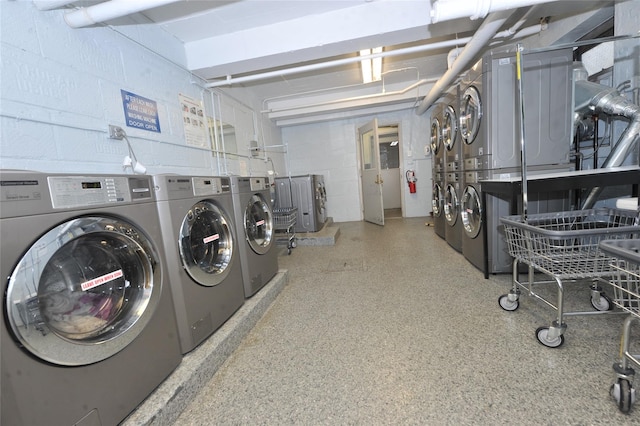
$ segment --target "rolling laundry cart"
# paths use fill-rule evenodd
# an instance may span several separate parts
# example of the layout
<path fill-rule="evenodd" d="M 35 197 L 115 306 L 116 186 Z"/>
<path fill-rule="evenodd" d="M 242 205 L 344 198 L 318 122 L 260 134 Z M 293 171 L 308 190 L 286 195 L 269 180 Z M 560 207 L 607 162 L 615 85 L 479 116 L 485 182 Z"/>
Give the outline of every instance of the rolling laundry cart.
<path fill-rule="evenodd" d="M 291 208 L 273 208 L 274 220 L 274 228 L 277 234 L 285 234 L 284 238 L 276 236 L 276 243 L 288 246 L 287 247 L 287 253 L 291 254 L 292 249 L 296 247 L 295 234 L 295 227 L 297 215 L 297 210 L 296 206 Z"/>
<path fill-rule="evenodd" d="M 614 294 L 613 303 L 624 311 L 630 314 L 623 323 L 620 344 L 620 360 L 612 366 L 617 374 L 616 382 L 611 386 L 610 393 L 618 405 L 621 412 L 628 413 L 635 401 L 635 390 L 632 385 L 635 371 L 630 364 L 640 367 L 639 355 L 632 355 L 629 351 L 631 324 L 640 318 L 640 239 L 631 239 L 629 240 L 606 240 L 599 243 L 602 251 L 614 257 L 611 263 L 613 270 L 613 274 L 609 281 L 613 289 Z"/>
<path fill-rule="evenodd" d="M 537 328 L 536 335 L 540 343 L 548 347 L 555 348 L 563 345 L 566 326 L 564 316 L 606 313 L 613 308 L 611 300 L 598 285 L 598 278 L 610 277 L 613 271 L 610 265 L 612 257 L 599 249 L 600 240 L 611 239 L 627 239 L 640 237 L 640 229 L 637 212 L 626 210 L 602 208 L 596 209 L 531 215 L 525 218 L 521 216 L 511 216 L 499 218 L 504 225 L 508 249 L 513 259 L 513 287 L 508 294 L 499 297 L 499 306 L 506 311 L 515 311 L 519 306 L 519 299 L 522 290 L 557 311 L 557 317 L 549 327 Z M 597 312 L 564 312 L 564 283 L 569 280 L 591 280 L 591 303 Z M 533 289 L 540 284 L 555 284 L 557 293 L 555 304 Z M 520 282 L 518 274 L 520 264 L 528 264 L 528 282 Z M 550 281 L 534 281 L 534 274 L 537 271 L 553 279 Z"/>

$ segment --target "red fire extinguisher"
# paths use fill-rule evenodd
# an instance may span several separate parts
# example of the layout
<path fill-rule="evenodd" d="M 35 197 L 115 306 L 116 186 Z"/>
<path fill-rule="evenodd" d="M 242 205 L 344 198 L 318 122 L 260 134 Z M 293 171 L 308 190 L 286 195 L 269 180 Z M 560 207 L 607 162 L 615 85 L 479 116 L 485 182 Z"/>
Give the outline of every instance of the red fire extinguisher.
<path fill-rule="evenodd" d="M 412 170 L 407 170 L 406 174 L 406 178 L 409 188 L 410 193 L 416 193 L 416 185 L 417 179 L 415 176 L 415 172 Z"/>

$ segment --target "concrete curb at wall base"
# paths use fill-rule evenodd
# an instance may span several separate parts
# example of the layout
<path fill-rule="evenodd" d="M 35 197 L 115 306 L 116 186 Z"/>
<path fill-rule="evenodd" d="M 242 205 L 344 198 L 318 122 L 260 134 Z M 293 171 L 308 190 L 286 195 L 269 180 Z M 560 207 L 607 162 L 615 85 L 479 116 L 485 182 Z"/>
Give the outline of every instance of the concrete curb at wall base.
<path fill-rule="evenodd" d="M 242 341 L 265 313 L 288 282 L 288 270 L 279 270 L 275 277 L 253 296 L 245 301 L 244 305 L 220 328 L 210 337 L 194 350 L 184 356 L 182 362 L 170 376 L 133 412 L 123 421 L 122 426 L 159 425 L 173 425 L 182 412 L 194 398 L 205 386 L 231 354 L 236 350 Z"/>

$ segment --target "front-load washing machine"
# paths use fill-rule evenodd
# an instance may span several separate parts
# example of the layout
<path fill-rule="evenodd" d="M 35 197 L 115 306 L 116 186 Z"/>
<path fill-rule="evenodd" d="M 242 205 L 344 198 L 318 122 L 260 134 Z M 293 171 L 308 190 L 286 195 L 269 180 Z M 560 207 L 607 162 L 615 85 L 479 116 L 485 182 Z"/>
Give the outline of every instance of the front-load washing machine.
<path fill-rule="evenodd" d="M 240 258 L 233 218 L 233 205 L 229 177 L 213 177 L 158 175 L 153 177 L 163 238 L 182 351 L 187 354 L 229 319 L 245 301 Z"/>
<path fill-rule="evenodd" d="M 443 116 L 442 118 L 443 106 L 441 103 L 436 103 L 432 109 L 431 114 L 430 137 L 430 148 L 432 153 L 433 163 L 433 180 L 432 203 L 432 209 L 434 224 L 434 230 L 437 235 L 444 239 L 445 237 L 444 196 L 445 186 L 445 157 L 443 143 L 442 128 Z"/>
<path fill-rule="evenodd" d="M 241 262 L 245 297 L 252 296 L 272 279 L 278 271 L 277 252 L 275 248 L 273 216 L 270 200 L 270 184 L 267 177 L 248 177 L 230 176 L 234 215 Z"/>
<path fill-rule="evenodd" d="M 119 423 L 147 397 L 181 362 L 181 354 L 163 250 L 152 182 L 149 177 L 125 175 L 94 175 L 74 176 L 17 171 L 0 171 L 0 226 L 2 251 L 0 273 L 9 279 L 4 283 L 3 314 L 1 318 L 1 424 L 6 425 L 114 425 Z"/>

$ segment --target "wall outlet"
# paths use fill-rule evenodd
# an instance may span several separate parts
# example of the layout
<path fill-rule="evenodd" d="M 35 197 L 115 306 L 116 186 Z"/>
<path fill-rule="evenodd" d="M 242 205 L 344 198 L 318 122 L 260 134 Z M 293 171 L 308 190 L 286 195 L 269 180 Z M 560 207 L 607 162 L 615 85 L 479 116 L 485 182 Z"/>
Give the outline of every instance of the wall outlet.
<path fill-rule="evenodd" d="M 122 140 L 124 137 L 124 131 L 121 127 L 113 125 L 109 125 L 108 127 L 109 131 L 109 138 L 111 139 Z"/>

